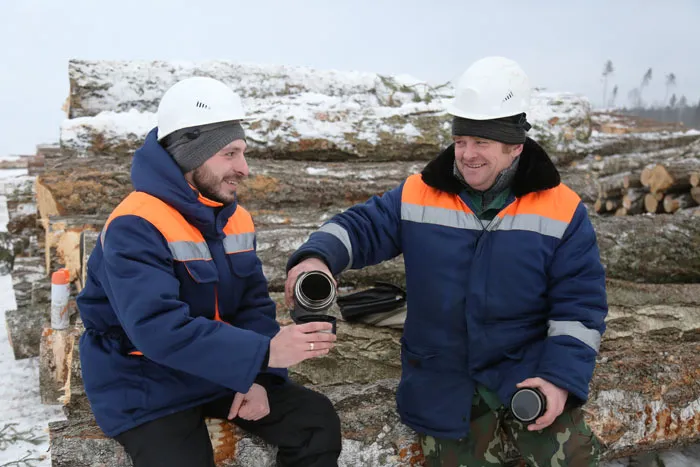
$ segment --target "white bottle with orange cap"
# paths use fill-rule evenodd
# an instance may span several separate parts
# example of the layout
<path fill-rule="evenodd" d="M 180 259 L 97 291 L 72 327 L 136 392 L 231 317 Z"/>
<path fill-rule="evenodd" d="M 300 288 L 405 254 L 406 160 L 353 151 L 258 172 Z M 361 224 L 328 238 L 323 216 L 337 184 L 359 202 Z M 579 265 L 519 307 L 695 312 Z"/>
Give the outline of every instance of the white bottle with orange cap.
<path fill-rule="evenodd" d="M 70 293 L 70 272 L 65 268 L 61 268 L 53 273 L 51 279 L 51 329 L 65 329 L 69 327 L 68 304 Z"/>

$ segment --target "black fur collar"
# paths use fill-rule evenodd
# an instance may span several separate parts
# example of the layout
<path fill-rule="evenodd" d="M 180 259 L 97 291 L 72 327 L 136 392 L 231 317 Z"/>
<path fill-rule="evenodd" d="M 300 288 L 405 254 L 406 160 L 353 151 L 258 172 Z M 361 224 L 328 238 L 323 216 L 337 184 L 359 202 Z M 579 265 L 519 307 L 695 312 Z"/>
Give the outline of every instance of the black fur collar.
<path fill-rule="evenodd" d="M 527 138 L 523 150 L 511 188 L 514 195 L 520 197 L 533 192 L 541 191 L 555 187 L 560 184 L 560 174 L 544 149 L 531 138 Z M 423 181 L 430 186 L 439 190 L 451 193 L 458 194 L 465 190 L 463 185 L 453 174 L 455 156 L 453 143 L 423 169 L 422 174 Z"/>

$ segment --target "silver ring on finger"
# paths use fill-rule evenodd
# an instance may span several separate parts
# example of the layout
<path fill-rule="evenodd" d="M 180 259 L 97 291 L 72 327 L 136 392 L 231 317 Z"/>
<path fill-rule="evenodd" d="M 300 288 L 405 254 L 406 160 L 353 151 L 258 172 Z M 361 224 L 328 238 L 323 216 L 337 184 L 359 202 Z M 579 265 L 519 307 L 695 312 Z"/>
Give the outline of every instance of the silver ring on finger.
<path fill-rule="evenodd" d="M 310 350 L 313 351 L 315 346 L 314 347 L 314 343 L 312 341 L 310 344 Z"/>

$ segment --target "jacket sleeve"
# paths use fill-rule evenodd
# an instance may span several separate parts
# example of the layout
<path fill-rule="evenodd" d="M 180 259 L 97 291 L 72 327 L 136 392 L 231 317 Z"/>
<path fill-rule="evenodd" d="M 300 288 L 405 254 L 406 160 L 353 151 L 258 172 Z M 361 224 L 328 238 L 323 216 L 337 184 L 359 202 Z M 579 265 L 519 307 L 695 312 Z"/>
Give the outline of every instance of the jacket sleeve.
<path fill-rule="evenodd" d="M 262 269 L 262 264 L 256 253 L 255 259 L 254 272 L 247 278 L 242 300 L 235 313 L 235 318 L 231 324 L 235 326 L 254 331 L 271 339 L 279 332 L 280 327 L 276 319 L 276 305 L 269 295 L 267 281 Z M 286 369 L 276 368 L 266 368 L 262 373 L 274 375 L 287 379 L 288 373 Z"/>
<path fill-rule="evenodd" d="M 595 232 L 583 204 L 579 203 L 573 218 L 555 252 L 549 271 L 549 302 L 548 333 L 536 375 L 566 390 L 582 403 L 587 401 L 589 386 L 595 366 L 601 338 L 605 330 L 605 318 L 608 312 L 605 284 L 605 273 L 600 258 Z"/>
<path fill-rule="evenodd" d="M 401 241 L 400 236 L 402 183 L 399 187 L 385 193 L 381 196 L 374 196 L 365 203 L 356 205 L 335 216 L 317 231 L 311 234 L 309 238 L 290 258 L 287 264 L 287 271 L 306 257 L 317 256 L 323 259 L 329 267 L 332 274 L 336 275 L 347 269 L 358 269 L 390 259 L 401 253 Z"/>
<path fill-rule="evenodd" d="M 258 374 L 269 345 L 270 337 L 221 322 L 199 317 L 190 317 L 188 305 L 179 299 L 180 284 L 174 273 L 173 260 L 165 240 L 157 229 L 145 220 L 136 216 L 122 216 L 112 221 L 104 234 L 104 285 L 107 295 L 126 334 L 139 351 L 156 363 L 201 377 L 238 392 L 247 392 Z"/>

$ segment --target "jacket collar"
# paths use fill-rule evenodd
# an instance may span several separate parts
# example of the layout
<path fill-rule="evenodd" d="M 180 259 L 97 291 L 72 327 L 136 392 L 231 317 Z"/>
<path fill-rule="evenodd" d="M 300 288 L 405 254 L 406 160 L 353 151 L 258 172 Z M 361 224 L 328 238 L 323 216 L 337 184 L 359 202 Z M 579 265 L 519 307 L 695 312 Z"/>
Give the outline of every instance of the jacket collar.
<path fill-rule="evenodd" d="M 142 147 L 135 152 L 132 162 L 131 173 L 132 183 L 135 190 L 145 192 L 160 199 L 173 207 L 184 216 L 186 220 L 197 228 L 207 237 L 223 237 L 223 228 L 231 215 L 235 212 L 237 206 L 236 202 L 225 206 L 204 197 L 186 181 L 180 169 L 173 159 L 157 141 L 157 130 L 153 129 L 148 135 Z"/>
<path fill-rule="evenodd" d="M 523 150 L 511 188 L 512 193 L 517 197 L 521 197 L 530 193 L 541 191 L 556 187 L 561 183 L 560 174 L 544 149 L 531 138 L 527 138 Z M 422 172 L 422 179 L 428 185 L 441 191 L 456 194 L 460 193 L 466 188 L 453 174 L 455 156 L 454 149 L 454 143 L 426 165 Z"/>

